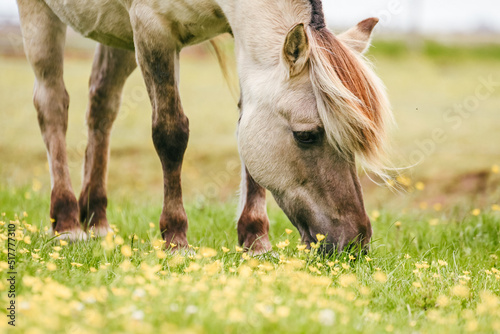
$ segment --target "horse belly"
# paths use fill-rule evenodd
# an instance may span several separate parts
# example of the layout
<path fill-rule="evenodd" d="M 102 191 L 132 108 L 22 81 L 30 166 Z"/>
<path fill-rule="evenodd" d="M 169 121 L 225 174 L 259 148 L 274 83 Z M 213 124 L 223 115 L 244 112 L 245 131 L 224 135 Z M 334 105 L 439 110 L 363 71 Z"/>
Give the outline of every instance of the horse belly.
<path fill-rule="evenodd" d="M 115 47 L 134 50 L 133 34 L 129 15 L 127 10 L 119 0 L 43 0 L 62 21 L 84 36 L 97 41 L 103 44 Z"/>

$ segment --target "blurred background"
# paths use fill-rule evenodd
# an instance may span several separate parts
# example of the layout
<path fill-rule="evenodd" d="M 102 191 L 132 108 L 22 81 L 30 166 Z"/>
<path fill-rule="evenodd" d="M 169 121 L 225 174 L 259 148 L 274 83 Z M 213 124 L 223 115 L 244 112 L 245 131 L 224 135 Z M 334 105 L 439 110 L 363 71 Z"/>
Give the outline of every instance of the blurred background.
<path fill-rule="evenodd" d="M 362 175 L 368 209 L 391 205 L 396 208 L 417 207 L 437 210 L 466 201 L 492 204 L 500 201 L 500 29 L 500 2 L 493 0 L 324 0 L 324 5 L 328 23 L 334 31 L 339 32 L 368 17 L 376 16 L 382 19 L 376 29 L 373 45 L 367 55 L 387 87 L 398 126 L 391 131 L 392 159 L 395 166 L 408 167 L 397 180 L 406 190 L 397 192 L 389 186 L 376 186 L 367 175 Z M 236 196 L 240 175 L 235 133 L 238 114 L 236 105 L 238 93 L 231 93 L 221 74 L 214 53 L 207 44 L 185 49 L 181 57 L 181 93 L 185 111 L 190 119 L 191 135 L 183 171 L 184 196 L 187 201 L 233 200 Z M 0 189 L 26 189 L 26 199 L 33 192 L 51 193 L 46 155 L 32 101 L 33 74 L 24 56 L 15 0 L 1 0 L 0 5 L 0 171 Z M 140 73 L 136 71 L 127 82 L 121 112 L 113 130 L 109 180 L 110 201 L 121 197 L 149 199 L 160 205 L 162 198 L 162 182 L 161 167 L 152 143 L 150 122 L 151 108 Z M 70 97 L 69 127 L 67 136 L 70 165 L 75 191 L 80 191 L 82 161 L 86 143 L 85 113 L 87 102 L 87 87 L 95 42 L 83 38 L 69 29 L 66 51 L 65 80 Z M 232 41 L 226 36 L 222 41 L 225 51 L 232 57 Z"/>

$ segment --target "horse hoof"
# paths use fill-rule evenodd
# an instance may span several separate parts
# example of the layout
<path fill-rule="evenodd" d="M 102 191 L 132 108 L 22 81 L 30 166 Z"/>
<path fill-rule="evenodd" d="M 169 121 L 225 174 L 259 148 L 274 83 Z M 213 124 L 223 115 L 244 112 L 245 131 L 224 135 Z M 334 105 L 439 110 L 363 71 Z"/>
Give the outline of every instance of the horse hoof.
<path fill-rule="evenodd" d="M 83 230 L 79 229 L 76 229 L 68 231 L 58 232 L 57 231 L 57 235 L 56 240 L 61 240 L 68 241 L 72 243 L 78 242 L 81 241 L 86 241 L 87 239 L 87 235 Z"/>

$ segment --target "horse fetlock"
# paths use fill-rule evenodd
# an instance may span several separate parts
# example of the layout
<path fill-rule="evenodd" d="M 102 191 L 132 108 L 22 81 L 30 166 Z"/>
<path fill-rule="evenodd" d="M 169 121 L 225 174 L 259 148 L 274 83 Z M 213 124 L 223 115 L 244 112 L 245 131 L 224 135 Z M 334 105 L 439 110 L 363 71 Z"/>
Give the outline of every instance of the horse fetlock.
<path fill-rule="evenodd" d="M 166 248 L 179 249 L 188 247 L 187 236 L 188 223 L 186 213 L 183 211 L 175 215 L 173 214 L 162 214 L 160 221 L 160 229 Z"/>
<path fill-rule="evenodd" d="M 107 219 L 106 213 L 107 203 L 107 199 L 106 195 L 92 193 L 84 189 L 81 194 L 79 200 L 80 217 L 80 221 L 88 228 L 94 228 L 97 230 L 105 230 L 109 229 L 109 225 Z"/>
<path fill-rule="evenodd" d="M 257 255 L 270 251 L 272 248 L 268 235 L 269 227 L 269 221 L 266 215 L 253 215 L 244 211 L 243 212 L 238 222 L 238 238 L 240 245 L 250 252 Z"/>
<path fill-rule="evenodd" d="M 82 230 L 78 217 L 79 213 L 77 200 L 72 191 L 53 188 L 51 196 L 51 206 L 50 213 L 53 231 L 61 234 L 67 233 L 72 234 L 71 239 L 78 236 Z"/>

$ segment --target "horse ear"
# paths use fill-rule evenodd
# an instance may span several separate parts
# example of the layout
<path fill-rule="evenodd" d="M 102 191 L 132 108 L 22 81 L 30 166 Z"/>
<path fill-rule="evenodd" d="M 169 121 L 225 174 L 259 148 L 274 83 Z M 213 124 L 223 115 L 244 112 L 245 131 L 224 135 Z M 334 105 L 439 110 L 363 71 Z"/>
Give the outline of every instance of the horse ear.
<path fill-rule="evenodd" d="M 372 32 L 374 28 L 379 21 L 379 18 L 369 18 L 364 20 L 359 23 L 354 27 L 343 33 L 338 36 L 339 39 L 352 49 L 357 52 L 362 53 L 366 52 L 370 45 L 371 38 Z"/>
<path fill-rule="evenodd" d="M 310 49 L 308 40 L 304 25 L 305 24 L 301 23 L 296 25 L 288 32 L 285 42 L 283 50 L 283 54 L 285 62 L 288 65 L 290 77 L 296 76 L 302 72 L 305 67 L 309 58 Z"/>

